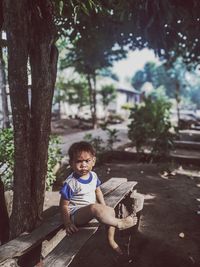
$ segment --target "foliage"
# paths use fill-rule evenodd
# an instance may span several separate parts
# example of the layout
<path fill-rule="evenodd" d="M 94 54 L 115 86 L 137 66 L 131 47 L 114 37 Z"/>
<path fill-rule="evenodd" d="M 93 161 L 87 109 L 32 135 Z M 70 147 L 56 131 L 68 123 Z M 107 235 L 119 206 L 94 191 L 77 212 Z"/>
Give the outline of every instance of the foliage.
<path fill-rule="evenodd" d="M 125 110 L 129 110 L 129 111 L 133 109 L 134 105 L 135 104 L 130 103 L 126 103 L 122 105 L 121 108 Z"/>
<path fill-rule="evenodd" d="M 107 123 L 106 123 L 102 125 L 101 126 L 102 130 L 104 130 L 107 134 L 107 138 L 108 136 L 107 141 L 106 150 L 111 151 L 109 150 L 113 150 L 113 147 L 114 143 L 118 141 L 118 130 L 114 128 L 115 129 L 110 129 L 107 125 Z"/>
<path fill-rule="evenodd" d="M 97 36 L 102 24 L 96 25 L 96 19 L 99 19 L 104 27 L 104 23 L 108 27 L 104 29 L 105 33 L 109 32 L 108 38 L 112 37 L 119 46 L 128 45 L 131 49 L 148 47 L 152 49 L 161 57 L 173 61 L 180 55 L 184 55 L 184 61 L 188 63 L 195 64 L 200 61 L 199 52 L 199 31 L 200 17 L 199 19 L 200 4 L 199 0 L 189 0 L 185 1 L 175 0 L 150 0 L 137 0 L 125 1 L 117 0 L 115 1 L 92 1 L 93 5 L 88 1 L 84 1 L 84 5 L 81 1 L 58 1 L 59 11 L 60 16 L 57 15 L 57 25 L 60 33 L 66 33 L 66 28 L 70 29 L 67 34 L 74 38 L 83 34 L 87 35 L 88 29 L 94 28 L 97 32 Z M 89 25 L 86 20 L 90 17 L 94 20 L 94 25 Z M 62 8 L 59 7 L 62 2 Z"/>
<path fill-rule="evenodd" d="M 0 177 L 3 182 L 5 186 L 6 189 L 11 188 L 13 182 L 13 178 L 14 160 L 14 152 L 13 133 L 13 129 L 11 128 L 7 128 L 0 131 Z"/>
<path fill-rule="evenodd" d="M 88 142 L 90 142 L 90 143 L 94 148 L 96 152 L 96 156 L 98 160 L 99 155 L 103 152 L 105 151 L 105 147 L 103 145 L 104 141 L 103 140 L 100 136 L 94 137 L 93 138 L 92 134 L 87 134 L 84 136 L 84 140 Z"/>
<path fill-rule="evenodd" d="M 67 102 L 70 104 L 78 104 L 79 107 L 81 107 L 89 104 L 89 101 L 88 88 L 86 80 L 82 77 L 81 76 L 77 79 L 70 79 L 66 81 L 63 77 L 60 77 L 57 82 L 56 85 L 56 89 L 54 98 L 54 102 L 57 103 L 66 101 Z"/>
<path fill-rule="evenodd" d="M 47 172 L 46 185 L 46 189 L 47 191 L 51 190 L 53 184 L 56 179 L 56 175 L 54 169 L 55 165 L 61 161 L 61 157 L 62 155 L 60 147 L 60 139 L 57 137 L 59 136 L 51 135 L 50 138 L 48 150 L 48 155 Z"/>
<path fill-rule="evenodd" d="M 96 96 L 97 92 L 96 87 L 96 77 L 102 73 L 102 69 L 108 68 L 112 66 L 113 61 L 121 59 L 125 57 L 126 53 L 124 48 L 120 46 L 114 47 L 115 42 L 116 44 L 116 39 L 115 35 L 111 35 L 110 31 L 114 26 L 114 24 L 111 25 L 110 20 L 111 19 L 107 14 L 103 12 L 99 13 L 94 12 L 89 16 L 83 12 L 80 11 L 78 22 L 73 28 L 73 34 L 69 34 L 68 37 L 71 43 L 70 49 L 66 50 L 66 56 L 61 61 L 61 69 L 64 69 L 68 67 L 72 67 L 80 74 L 84 75 L 87 80 L 89 93 L 91 115 L 92 119 L 93 127 L 95 127 L 96 123 Z"/>
<path fill-rule="evenodd" d="M 115 81 L 119 82 L 119 78 L 117 74 L 112 72 L 111 68 L 101 68 L 103 69 L 99 70 L 99 76 L 104 77 L 108 77 L 114 80 Z"/>
<path fill-rule="evenodd" d="M 102 86 L 102 87 L 99 92 L 99 93 L 102 97 L 102 101 L 104 109 L 106 109 L 106 108 L 109 104 L 111 102 L 116 98 L 116 90 L 114 86 L 115 85 L 109 84 L 111 85 L 106 85 Z"/>
<path fill-rule="evenodd" d="M 11 189 L 12 189 L 13 185 L 13 181 L 14 161 L 14 149 L 13 134 L 13 130 L 12 128 L 8 128 L 6 129 L 2 129 L 0 132 L 0 163 L 1 179 L 3 182 L 5 186 L 6 190 Z M 50 190 L 52 185 L 56 178 L 54 171 L 54 168 L 57 162 L 58 163 L 61 159 L 61 151 L 59 147 L 60 141 L 57 137 L 52 135 L 50 139 L 48 151 L 48 168 L 46 182 L 46 190 Z"/>
<path fill-rule="evenodd" d="M 145 82 L 146 82 L 146 78 L 144 72 L 145 71 L 139 70 L 134 74 L 134 76 L 132 78 L 131 83 L 133 87 L 137 90 L 141 90 L 140 89 Z"/>
<path fill-rule="evenodd" d="M 165 157 L 169 152 L 170 148 L 172 148 L 173 142 L 173 135 L 170 130 L 172 126 L 171 125 L 169 117 L 170 103 L 165 100 L 161 98 L 156 100 L 151 100 L 153 98 L 149 97 L 145 99 L 143 104 L 139 106 L 136 106 L 135 110 L 132 111 L 130 116 L 131 122 L 129 126 L 128 136 L 135 144 L 138 152 L 143 151 L 145 146 L 151 147 L 151 153 L 155 156 L 159 155 L 161 157 Z"/>
<path fill-rule="evenodd" d="M 170 76 L 167 69 L 164 64 L 160 65 L 157 65 L 153 62 L 147 62 L 144 66 L 143 70 L 138 70 L 132 78 L 131 82 L 133 86 L 134 87 L 139 90 L 141 89 L 144 83 L 149 82 L 152 84 L 155 89 L 161 86 L 164 86 L 167 95 L 173 97 L 175 88 L 174 82 Z"/>
<path fill-rule="evenodd" d="M 184 63 L 183 58 L 179 57 L 171 64 L 164 63 L 160 65 L 155 65 L 155 63 L 149 62 L 146 63 L 143 70 L 139 70 L 132 78 L 132 85 L 137 87 L 139 83 L 139 90 L 145 82 L 151 82 L 155 89 L 153 94 L 160 94 L 162 90 L 162 94 L 167 96 L 170 98 L 174 98 L 179 97 L 179 100 L 181 100 L 181 106 L 184 102 L 191 103 L 195 103 L 198 108 L 200 105 L 200 99 L 198 96 L 198 90 L 200 83 L 199 73 L 197 69 L 188 69 L 188 66 Z M 138 72 L 141 75 L 142 79 L 141 78 L 137 84 Z M 177 97 L 177 83 L 179 87 L 179 94 Z"/>
<path fill-rule="evenodd" d="M 108 151 L 112 151 L 114 143 L 118 141 L 117 134 L 118 136 L 118 130 L 116 129 L 112 129 L 108 128 L 107 124 L 106 123 L 101 126 L 102 130 L 106 132 L 107 136 L 107 138 L 106 143 L 100 136 L 94 137 L 93 138 L 92 134 L 86 134 L 84 138 L 84 139 L 92 144 L 96 152 L 97 158 L 98 159 L 100 154 L 103 152 Z"/>
<path fill-rule="evenodd" d="M 153 99 L 162 99 L 168 101 L 169 101 L 169 97 L 166 95 L 166 91 L 165 87 L 161 85 L 162 86 L 160 86 L 151 92 L 150 95 L 152 98 Z"/>

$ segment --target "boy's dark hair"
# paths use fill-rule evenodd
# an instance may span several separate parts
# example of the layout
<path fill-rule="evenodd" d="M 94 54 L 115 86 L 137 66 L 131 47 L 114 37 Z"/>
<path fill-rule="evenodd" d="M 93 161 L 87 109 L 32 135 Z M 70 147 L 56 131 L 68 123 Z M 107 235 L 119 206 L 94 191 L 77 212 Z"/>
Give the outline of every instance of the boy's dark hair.
<path fill-rule="evenodd" d="M 96 155 L 95 151 L 93 147 L 90 143 L 84 141 L 80 141 L 80 142 L 73 143 L 69 149 L 68 152 L 69 157 L 70 161 L 72 161 L 74 157 L 78 155 L 80 153 L 84 151 L 84 152 L 88 152 L 92 154 L 94 156 Z"/>

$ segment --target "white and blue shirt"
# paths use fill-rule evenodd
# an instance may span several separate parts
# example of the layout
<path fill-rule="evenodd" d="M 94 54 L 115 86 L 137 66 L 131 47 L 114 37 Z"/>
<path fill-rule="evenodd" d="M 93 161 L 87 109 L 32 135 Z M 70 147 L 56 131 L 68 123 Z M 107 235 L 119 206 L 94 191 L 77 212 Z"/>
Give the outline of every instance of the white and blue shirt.
<path fill-rule="evenodd" d="M 78 209 L 84 206 L 95 203 L 96 201 L 96 196 L 95 191 L 96 189 L 101 183 L 96 173 L 91 171 L 89 174 L 89 178 L 85 180 L 86 179 L 82 179 L 75 173 L 70 174 L 65 181 L 60 191 L 61 196 L 66 200 L 70 201 L 69 204 L 70 214 L 72 215 Z"/>

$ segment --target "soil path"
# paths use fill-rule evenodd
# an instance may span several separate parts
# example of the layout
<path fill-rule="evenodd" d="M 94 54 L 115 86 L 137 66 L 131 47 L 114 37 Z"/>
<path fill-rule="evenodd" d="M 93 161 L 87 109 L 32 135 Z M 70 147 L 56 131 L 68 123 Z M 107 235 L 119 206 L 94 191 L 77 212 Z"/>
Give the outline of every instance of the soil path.
<path fill-rule="evenodd" d="M 135 239 L 135 246 L 131 253 L 134 260 L 127 266 L 142 267 L 181 267 L 200 266 L 200 215 L 197 215 L 198 206 L 200 199 L 200 174 L 199 170 L 186 170 L 179 166 L 174 167 L 175 175 L 171 176 L 160 175 L 160 173 L 166 170 L 168 166 L 164 165 L 127 163 L 129 164 L 107 164 L 97 169 L 102 181 L 104 177 L 126 177 L 130 180 L 138 180 L 137 191 L 145 195 L 145 203 L 140 224 L 139 232 Z M 120 266 L 126 266 L 121 263 Z"/>

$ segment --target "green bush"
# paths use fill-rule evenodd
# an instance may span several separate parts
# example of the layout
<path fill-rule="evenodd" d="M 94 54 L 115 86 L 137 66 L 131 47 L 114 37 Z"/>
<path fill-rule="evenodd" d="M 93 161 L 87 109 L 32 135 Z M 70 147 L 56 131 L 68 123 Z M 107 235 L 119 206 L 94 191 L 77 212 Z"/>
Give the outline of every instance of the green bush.
<path fill-rule="evenodd" d="M 97 158 L 98 160 L 99 155 L 104 152 L 107 151 L 112 151 L 113 149 L 114 143 L 118 141 L 118 137 L 117 139 L 118 134 L 118 130 L 116 129 L 111 129 L 107 127 L 107 123 L 101 125 L 102 130 L 106 132 L 107 136 L 107 139 L 105 143 L 102 138 L 98 136 L 97 137 L 93 137 L 92 134 L 86 134 L 84 138 L 84 140 L 85 140 L 91 143 L 94 148 L 96 152 Z"/>
<path fill-rule="evenodd" d="M 12 187 L 13 179 L 14 159 L 14 150 L 13 133 L 13 129 L 9 128 L 8 129 L 4 129 L 0 131 L 0 178 L 4 184 L 5 188 L 8 189 Z"/>
<path fill-rule="evenodd" d="M 166 157 L 169 153 L 170 150 L 173 146 L 173 142 L 174 136 L 171 131 L 172 126 L 170 120 L 170 111 L 171 105 L 166 99 L 160 98 L 152 100 L 152 97 L 147 97 L 141 105 L 136 106 L 134 110 L 131 112 L 130 116 L 131 122 L 129 126 L 128 136 L 136 146 L 137 152 L 143 152 L 144 147 L 148 147 L 153 157 L 155 156 Z"/>
<path fill-rule="evenodd" d="M 48 150 L 48 156 L 47 171 L 46 186 L 46 190 L 51 190 L 53 184 L 56 179 L 56 174 L 54 170 L 55 167 L 57 163 L 60 163 L 62 156 L 60 145 L 61 142 L 59 137 L 54 135 L 51 135 L 50 138 Z"/>
<path fill-rule="evenodd" d="M 4 129 L 0 130 L 0 178 L 4 184 L 6 190 L 11 189 L 12 189 L 13 182 L 14 160 L 14 150 L 13 129 L 11 128 L 7 128 L 9 129 Z M 54 172 L 54 168 L 57 162 L 58 163 L 61 159 L 61 150 L 59 146 L 60 142 L 59 138 L 55 136 L 51 136 L 50 139 L 48 151 L 48 164 L 47 168 L 46 189 L 50 190 L 52 185 L 56 178 L 56 176 Z"/>

